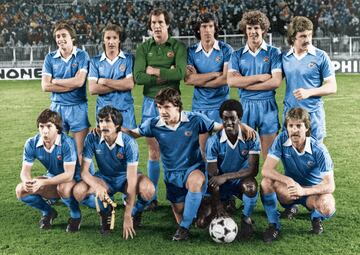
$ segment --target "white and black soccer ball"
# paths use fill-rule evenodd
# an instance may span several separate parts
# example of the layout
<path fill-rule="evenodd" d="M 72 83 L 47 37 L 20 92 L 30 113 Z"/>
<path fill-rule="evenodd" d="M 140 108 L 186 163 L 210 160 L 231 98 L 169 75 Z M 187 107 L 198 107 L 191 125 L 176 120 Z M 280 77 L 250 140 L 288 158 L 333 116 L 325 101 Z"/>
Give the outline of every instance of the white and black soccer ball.
<path fill-rule="evenodd" d="M 215 242 L 220 243 L 230 243 L 236 238 L 238 231 L 238 227 L 234 220 L 232 218 L 228 217 L 219 217 L 221 218 L 216 218 L 211 221 L 209 228 L 209 233 L 211 237 Z"/>

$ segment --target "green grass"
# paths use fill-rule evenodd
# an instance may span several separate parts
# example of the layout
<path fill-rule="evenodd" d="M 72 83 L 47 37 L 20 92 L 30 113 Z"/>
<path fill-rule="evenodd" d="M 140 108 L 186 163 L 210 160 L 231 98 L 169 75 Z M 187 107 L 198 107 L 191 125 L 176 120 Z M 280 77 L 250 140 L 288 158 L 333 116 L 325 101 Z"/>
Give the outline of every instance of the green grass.
<path fill-rule="evenodd" d="M 160 186 L 160 209 L 155 212 L 146 212 L 143 219 L 144 227 L 138 231 L 135 240 L 126 241 L 121 238 L 123 209 L 118 210 L 115 232 L 108 236 L 101 236 L 98 231 L 99 221 L 95 211 L 82 207 L 83 219 L 81 231 L 75 234 L 67 234 L 65 230 L 68 213 L 63 205 L 57 206 L 59 217 L 51 231 L 39 231 L 37 223 L 40 217 L 37 211 L 24 205 L 15 198 L 15 186 L 20 180 L 19 175 L 21 167 L 23 145 L 26 139 L 37 132 L 35 121 L 40 111 L 49 106 L 49 94 L 41 92 L 40 81 L 0 81 L 0 131 L 0 202 L 0 254 L 111 254 L 115 253 L 126 254 L 265 254 L 360 254 L 360 221 L 358 216 L 359 206 L 358 194 L 360 193 L 359 154 L 360 143 L 358 126 L 360 122 L 360 100 L 359 75 L 337 75 L 338 94 L 325 98 L 328 136 L 325 141 L 334 161 L 335 169 L 337 213 L 335 217 L 325 223 L 325 233 L 321 236 L 312 236 L 307 233 L 310 228 L 308 213 L 303 208 L 299 217 L 292 221 L 282 221 L 283 227 L 280 240 L 270 245 L 265 245 L 261 240 L 261 234 L 267 225 L 260 199 L 253 217 L 256 223 L 256 238 L 243 244 L 238 242 L 226 245 L 218 245 L 211 241 L 206 230 L 191 229 L 191 240 L 185 243 L 175 243 L 169 240 L 176 228 L 169 204 L 165 199 L 163 182 Z M 140 146 L 140 169 L 146 169 L 147 151 L 145 141 L 142 137 L 138 142 Z M 134 88 L 135 108 L 139 123 L 142 98 L 141 87 Z M 190 110 L 192 91 L 191 87 L 182 86 L 182 96 L 186 110 Z M 92 125 L 94 122 L 95 96 L 89 96 L 89 115 Z M 279 89 L 277 96 L 279 106 L 282 112 L 282 102 L 285 85 Z M 45 171 L 38 162 L 32 169 L 37 176 Z M 234 218 L 239 223 L 240 210 Z M 237 98 L 236 90 L 232 90 L 232 97 Z"/>

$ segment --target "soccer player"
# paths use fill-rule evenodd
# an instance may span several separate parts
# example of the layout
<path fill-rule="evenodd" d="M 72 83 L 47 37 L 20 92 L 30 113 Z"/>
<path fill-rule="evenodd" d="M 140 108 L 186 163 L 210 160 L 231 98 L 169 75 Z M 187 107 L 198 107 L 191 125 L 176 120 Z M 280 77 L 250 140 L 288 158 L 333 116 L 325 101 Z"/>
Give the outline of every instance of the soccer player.
<path fill-rule="evenodd" d="M 104 52 L 101 54 L 92 58 L 90 64 L 90 69 L 88 77 L 89 83 L 89 90 L 91 94 L 98 94 L 96 105 L 96 116 L 100 109 L 107 105 L 110 105 L 121 111 L 121 114 L 123 118 L 123 126 L 131 129 L 136 127 L 135 115 L 134 111 L 133 98 L 131 94 L 131 90 L 134 86 L 134 83 L 132 75 L 133 63 L 133 59 L 131 55 L 122 51 L 120 48 L 120 43 L 121 29 L 118 25 L 112 24 L 108 24 L 103 30 L 102 35 Z"/>
<path fill-rule="evenodd" d="M 185 78 L 186 68 L 186 47 L 182 42 L 170 37 L 168 32 L 170 24 L 170 17 L 167 11 L 162 9 L 155 9 L 151 11 L 148 20 L 148 27 L 152 33 L 152 37 L 137 47 L 134 68 L 134 75 L 136 83 L 144 86 L 143 91 L 144 99 L 142 109 L 142 123 L 150 118 L 157 117 L 159 114 L 153 97 L 163 88 L 170 87 L 179 91 L 180 81 Z M 148 175 L 157 189 L 157 186 L 160 173 L 160 163 L 159 165 L 160 154 L 159 145 L 155 138 L 146 138 L 149 150 L 148 165 Z M 156 195 L 150 208 L 156 208 L 157 204 L 157 198 Z"/>
<path fill-rule="evenodd" d="M 203 113 L 209 118 L 218 122 L 221 123 L 221 119 L 219 113 L 220 104 L 229 98 L 229 88 L 226 83 L 228 64 L 233 49 L 230 45 L 222 41 L 217 41 L 219 29 L 217 19 L 212 13 L 207 13 L 200 15 L 194 27 L 194 32 L 196 39 L 201 40 L 188 48 L 187 73 L 185 80 L 186 85 L 194 85 L 194 93 L 192 101 L 192 111 Z M 205 149 L 205 144 L 208 134 L 202 134 L 200 137 L 200 145 L 203 152 Z"/>
<path fill-rule="evenodd" d="M 194 32 L 196 39 L 201 40 L 188 48 L 187 73 L 185 80 L 186 85 L 194 85 L 194 93 L 192 101 L 192 111 L 203 113 L 209 118 L 221 123 L 221 118 L 219 114 L 219 110 L 220 106 L 225 100 L 229 98 L 229 88 L 226 83 L 228 62 L 233 51 L 232 47 L 228 44 L 222 41 L 218 41 L 219 26 L 218 25 L 217 19 L 212 13 L 207 13 L 200 15 L 194 27 Z"/>
<path fill-rule="evenodd" d="M 37 125 L 39 133 L 26 141 L 24 148 L 22 168 L 20 176 L 22 182 L 16 186 L 16 195 L 19 200 L 32 207 L 39 210 L 43 215 L 39 223 L 41 229 L 51 229 L 54 220 L 58 215 L 57 211 L 44 200 L 48 200 L 61 198 L 62 202 L 70 209 L 70 216 L 66 230 L 68 232 L 75 232 L 80 229 L 81 217 L 81 213 L 77 202 L 72 195 L 72 191 L 73 187 L 80 178 L 80 167 L 77 158 L 76 146 L 74 140 L 62 132 L 62 121 L 59 113 L 46 109 L 40 113 L 37 119 Z M 37 158 L 48 172 L 43 176 L 33 177 L 31 173 L 33 163 Z"/>
<path fill-rule="evenodd" d="M 96 207 L 95 200 L 97 195 L 102 202 L 106 193 L 112 196 L 117 192 L 121 192 L 126 194 L 127 200 L 124 213 L 123 230 L 123 237 L 126 239 L 135 235 L 135 227 L 140 226 L 141 214 L 148 200 L 152 198 L 155 192 L 155 189 L 151 181 L 145 176 L 139 173 L 137 168 L 139 155 L 138 146 L 135 140 L 130 136 L 121 132 L 122 122 L 122 116 L 120 111 L 110 105 L 100 109 L 97 116 L 97 120 L 101 135 L 94 132 L 89 133 L 85 140 L 81 176 L 83 180 L 74 187 L 74 195 L 78 201 L 92 208 Z M 109 209 L 102 207 L 100 212 L 101 222 L 101 233 L 106 234 L 110 232 L 111 213 Z M 99 169 L 93 176 L 89 171 L 94 155 Z M 140 196 L 134 208 L 136 195 Z"/>
<path fill-rule="evenodd" d="M 284 102 L 284 116 L 292 107 L 301 107 L 307 110 L 310 114 L 311 126 L 311 135 L 321 142 L 326 137 L 325 118 L 325 113 L 321 97 L 336 93 L 337 87 L 334 70 L 331 62 L 327 54 L 323 51 L 312 46 L 313 23 L 306 17 L 299 16 L 294 18 L 288 26 L 287 37 L 288 42 L 292 47 L 288 52 L 283 54 L 282 61 L 286 84 L 286 90 Z"/>
<path fill-rule="evenodd" d="M 231 99 L 224 102 L 220 108 L 220 115 L 223 123 L 224 129 L 208 139 L 206 146 L 206 156 L 208 164 L 207 168 L 209 176 L 209 181 L 208 190 L 211 194 L 213 209 L 211 216 L 226 214 L 221 201 L 226 201 L 236 196 L 242 199 L 244 206 L 239 237 L 245 240 L 250 238 L 253 234 L 253 222 L 250 217 L 256 204 L 257 198 L 257 182 L 255 178 L 258 172 L 259 165 L 260 145 L 260 140 L 257 134 L 256 140 L 250 140 L 242 134 L 240 127 L 241 119 L 243 111 L 240 102 L 236 100 Z M 200 220 L 205 216 L 199 215 Z M 211 222 L 210 218 L 207 223 Z"/>
<path fill-rule="evenodd" d="M 239 96 L 244 111 L 241 121 L 258 131 L 260 135 L 262 154 L 265 159 L 268 149 L 274 140 L 280 127 L 278 117 L 278 109 L 275 98 L 275 89 L 280 86 L 282 79 L 281 53 L 279 49 L 268 44 L 263 40 L 269 28 L 270 23 L 266 15 L 259 11 L 249 11 L 244 14 L 240 22 L 240 28 L 245 34 L 247 41 L 245 46 L 234 52 L 231 56 L 228 73 L 227 81 L 229 86 L 239 88 Z"/>
<path fill-rule="evenodd" d="M 42 73 L 42 80 L 41 85 L 44 92 L 51 92 L 51 104 L 50 109 L 58 112 L 61 116 L 63 123 L 63 130 L 66 132 L 71 131 L 76 143 L 78 156 L 81 164 L 81 158 L 85 136 L 87 135 L 90 124 L 88 120 L 88 108 L 86 94 L 86 78 L 88 70 L 89 60 L 88 54 L 75 46 L 76 40 L 76 33 L 73 27 L 65 22 L 61 22 L 55 25 L 53 33 L 54 38 L 58 47 L 56 51 L 48 53 L 45 58 Z"/>
<path fill-rule="evenodd" d="M 291 108 L 286 115 L 285 122 L 286 130 L 279 134 L 275 140 L 264 163 L 262 170 L 263 179 L 261 183 L 263 204 L 270 225 L 263 235 L 263 240 L 268 243 L 274 241 L 278 237 L 280 230 L 279 214 L 277 211 L 277 201 L 279 201 L 283 207 L 288 208 L 296 204 L 300 204 L 306 207 L 311 212 L 312 234 L 321 234 L 323 231 L 322 221 L 332 216 L 335 211 L 335 200 L 332 194 L 335 188 L 333 169 L 333 164 L 329 154 L 324 144 L 319 142 L 310 136 L 311 130 L 311 126 L 308 112 L 302 108 Z M 280 160 L 281 160 L 285 170 L 285 174 L 278 173 L 276 168 Z"/>
<path fill-rule="evenodd" d="M 138 129 L 127 131 L 135 137 L 145 136 L 146 137 L 154 137 L 160 145 L 160 149 L 164 172 L 164 178 L 167 194 L 167 198 L 171 203 L 172 208 L 176 221 L 180 225 L 172 239 L 176 241 L 188 239 L 190 226 L 195 218 L 204 193 L 207 187 L 206 179 L 205 167 L 199 147 L 199 134 L 208 132 L 213 130 L 216 131 L 221 129 L 222 125 L 213 121 L 201 114 L 182 111 L 182 103 L 178 90 L 171 88 L 166 88 L 159 91 L 154 100 L 158 108 L 160 116 L 149 119 L 143 123 Z"/>

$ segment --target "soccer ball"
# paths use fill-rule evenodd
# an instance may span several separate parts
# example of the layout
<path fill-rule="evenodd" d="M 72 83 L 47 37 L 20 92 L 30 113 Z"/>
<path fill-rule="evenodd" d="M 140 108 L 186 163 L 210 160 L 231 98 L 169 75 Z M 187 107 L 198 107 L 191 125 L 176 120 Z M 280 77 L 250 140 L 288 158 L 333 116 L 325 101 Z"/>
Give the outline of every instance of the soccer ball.
<path fill-rule="evenodd" d="M 209 228 L 209 233 L 211 237 L 215 242 L 220 243 L 230 243 L 236 238 L 238 230 L 238 226 L 237 225 L 233 219 L 229 217 L 219 217 L 221 218 L 216 218 L 211 221 Z"/>

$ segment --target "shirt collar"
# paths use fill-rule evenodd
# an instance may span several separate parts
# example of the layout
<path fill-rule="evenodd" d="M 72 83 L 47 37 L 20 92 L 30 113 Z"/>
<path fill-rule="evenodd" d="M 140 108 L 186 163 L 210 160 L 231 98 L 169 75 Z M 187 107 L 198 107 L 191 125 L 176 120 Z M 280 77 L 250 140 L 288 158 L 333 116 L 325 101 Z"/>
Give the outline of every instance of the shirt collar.
<path fill-rule="evenodd" d="M 53 57 L 53 58 L 57 58 L 62 57 L 60 51 L 60 50 L 59 48 L 56 52 L 56 53 Z M 77 52 L 77 48 L 75 45 L 73 48 L 70 56 L 73 55 L 76 57 Z"/>
<path fill-rule="evenodd" d="M 312 154 L 311 143 L 311 141 L 310 143 L 311 139 L 310 137 L 306 137 L 304 152 L 306 152 L 310 154 Z M 289 137 L 285 143 L 283 143 L 283 146 L 289 147 L 292 146 L 292 143 L 290 138 Z"/>
<path fill-rule="evenodd" d="M 224 129 L 221 131 L 221 135 L 220 142 L 221 143 L 225 142 L 229 140 Z M 238 138 L 236 138 L 244 143 L 245 142 L 242 135 L 240 126 L 239 125 L 239 129 Z"/>
<path fill-rule="evenodd" d="M 215 40 L 212 50 L 213 49 L 220 51 L 219 41 L 217 40 Z M 198 45 L 195 51 L 196 53 L 202 50 L 203 50 L 203 48 L 201 42 L 201 40 L 198 44 Z"/>
<path fill-rule="evenodd" d="M 316 56 L 316 50 L 315 46 L 311 45 L 309 45 L 307 53 L 312 54 L 310 55 Z M 291 47 L 289 51 L 287 52 L 286 56 L 288 56 L 292 54 L 294 54 L 294 47 Z"/>
<path fill-rule="evenodd" d="M 120 132 L 122 131 L 118 132 L 117 137 L 115 141 L 115 144 L 120 145 L 118 146 L 124 147 L 124 143 L 122 137 L 122 132 Z M 104 138 L 102 137 L 104 136 L 101 136 L 99 144 L 100 143 L 101 143 L 105 141 L 106 142 Z"/>
<path fill-rule="evenodd" d="M 265 50 L 266 52 L 268 49 L 266 42 L 263 40 L 258 50 L 261 49 Z M 243 51 L 243 54 L 250 50 L 249 46 L 247 45 L 249 44 L 246 44 Z"/>
<path fill-rule="evenodd" d="M 61 145 L 61 136 L 62 135 L 58 134 L 55 140 L 54 145 L 58 146 Z M 44 142 L 41 136 L 40 137 L 40 138 L 37 143 L 36 146 L 37 147 L 39 147 L 44 146 Z"/>
<path fill-rule="evenodd" d="M 171 45 L 175 42 L 177 41 L 174 39 L 169 35 L 167 41 L 164 43 L 162 44 L 167 44 Z M 150 44 L 156 44 L 156 42 L 152 36 L 150 39 Z"/>
<path fill-rule="evenodd" d="M 182 122 L 189 122 L 189 120 L 187 116 L 184 111 L 181 111 L 180 116 L 180 122 L 177 124 L 180 124 Z M 156 126 L 158 127 L 165 126 L 170 127 L 165 123 L 166 122 L 162 120 L 160 116 L 158 123 L 157 121 Z"/>
<path fill-rule="evenodd" d="M 125 59 L 126 57 L 123 51 L 121 49 L 119 53 L 117 56 L 118 57 Z M 100 59 L 100 62 L 106 59 L 108 59 L 105 53 L 106 52 L 103 52 Z"/>

